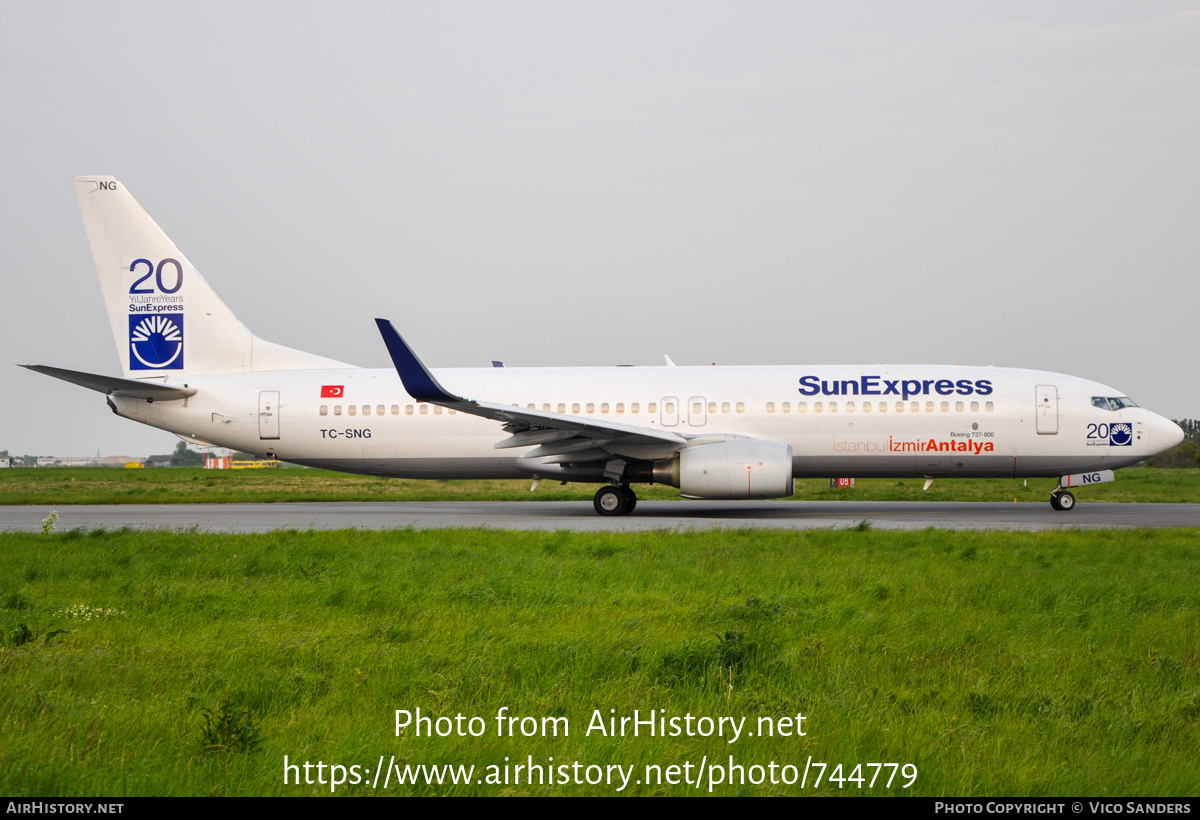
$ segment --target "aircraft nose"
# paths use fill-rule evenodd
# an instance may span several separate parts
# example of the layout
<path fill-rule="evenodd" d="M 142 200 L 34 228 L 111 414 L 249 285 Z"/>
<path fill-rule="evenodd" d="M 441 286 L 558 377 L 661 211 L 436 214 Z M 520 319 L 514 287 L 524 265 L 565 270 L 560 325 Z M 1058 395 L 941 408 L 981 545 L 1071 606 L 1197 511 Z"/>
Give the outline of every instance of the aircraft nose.
<path fill-rule="evenodd" d="M 1180 444 L 1186 436 L 1180 426 L 1168 419 L 1151 412 L 1147 427 L 1149 431 L 1150 446 L 1153 452 L 1158 453 L 1168 450 Z"/>

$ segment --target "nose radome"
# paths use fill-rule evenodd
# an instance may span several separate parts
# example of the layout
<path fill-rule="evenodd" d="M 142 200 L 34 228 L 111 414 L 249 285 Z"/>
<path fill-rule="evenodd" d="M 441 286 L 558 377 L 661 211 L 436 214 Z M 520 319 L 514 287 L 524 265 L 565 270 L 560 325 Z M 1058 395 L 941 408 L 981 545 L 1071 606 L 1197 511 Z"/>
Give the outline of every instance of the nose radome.
<path fill-rule="evenodd" d="M 1180 444 L 1184 440 L 1185 435 L 1181 427 L 1167 418 L 1151 413 L 1148 426 L 1150 434 L 1150 447 L 1155 452 L 1162 452 L 1170 449 Z"/>

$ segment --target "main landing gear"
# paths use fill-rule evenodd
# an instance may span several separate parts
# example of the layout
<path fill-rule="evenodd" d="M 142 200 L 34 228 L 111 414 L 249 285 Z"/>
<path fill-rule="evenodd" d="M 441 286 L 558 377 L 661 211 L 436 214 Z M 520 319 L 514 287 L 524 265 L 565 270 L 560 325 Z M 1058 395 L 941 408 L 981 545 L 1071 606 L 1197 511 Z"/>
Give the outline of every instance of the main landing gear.
<path fill-rule="evenodd" d="M 593 503 L 596 512 L 602 516 L 617 516 L 629 514 L 633 511 L 637 503 L 637 497 L 627 484 L 603 486 L 595 495 Z"/>
<path fill-rule="evenodd" d="M 1058 511 L 1070 511 L 1076 506 L 1076 500 L 1073 494 L 1069 491 L 1059 489 L 1051 493 L 1050 502 L 1052 508 Z"/>

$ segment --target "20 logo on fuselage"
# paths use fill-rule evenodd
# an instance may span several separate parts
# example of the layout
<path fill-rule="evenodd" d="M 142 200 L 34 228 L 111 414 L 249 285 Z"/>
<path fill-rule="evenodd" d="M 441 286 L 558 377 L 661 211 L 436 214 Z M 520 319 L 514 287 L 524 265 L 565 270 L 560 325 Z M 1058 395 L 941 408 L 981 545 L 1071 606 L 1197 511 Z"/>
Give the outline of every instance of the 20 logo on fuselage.
<path fill-rule="evenodd" d="M 1106 443 L 1111 446 L 1131 446 L 1133 441 L 1133 432 L 1132 425 L 1127 422 L 1116 422 L 1112 423 L 1087 423 L 1087 438 L 1089 444 L 1102 444 Z"/>

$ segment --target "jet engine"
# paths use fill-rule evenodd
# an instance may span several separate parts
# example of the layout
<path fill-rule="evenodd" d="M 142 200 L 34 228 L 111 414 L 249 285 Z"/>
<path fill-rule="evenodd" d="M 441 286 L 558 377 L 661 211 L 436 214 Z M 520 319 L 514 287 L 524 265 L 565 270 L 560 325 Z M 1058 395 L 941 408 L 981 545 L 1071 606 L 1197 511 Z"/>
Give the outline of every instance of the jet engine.
<path fill-rule="evenodd" d="M 777 441 L 750 439 L 735 439 L 693 444 L 682 449 L 673 458 L 643 465 L 631 465 L 629 481 L 647 481 L 678 487 L 682 495 L 689 498 L 723 500 L 787 497 L 794 492 L 791 446 Z"/>

